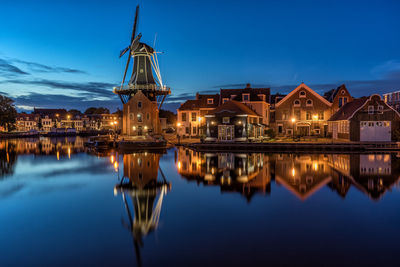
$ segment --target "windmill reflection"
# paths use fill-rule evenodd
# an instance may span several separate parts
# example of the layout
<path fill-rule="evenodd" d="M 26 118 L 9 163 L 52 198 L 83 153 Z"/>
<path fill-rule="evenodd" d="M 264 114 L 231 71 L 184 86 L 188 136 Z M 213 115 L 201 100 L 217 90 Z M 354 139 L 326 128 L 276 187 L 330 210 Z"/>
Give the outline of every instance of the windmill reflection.
<path fill-rule="evenodd" d="M 159 165 L 159 161 L 162 154 L 145 152 L 141 153 L 127 154 L 123 155 L 123 176 L 118 184 L 114 187 L 114 194 L 122 194 L 122 198 L 128 217 L 128 222 L 123 221 L 123 224 L 131 231 L 135 248 L 138 265 L 141 265 L 141 257 L 140 248 L 143 247 L 143 238 L 158 227 L 163 200 L 171 185 L 166 179 Z M 158 179 L 158 173 L 160 173 L 161 179 Z"/>

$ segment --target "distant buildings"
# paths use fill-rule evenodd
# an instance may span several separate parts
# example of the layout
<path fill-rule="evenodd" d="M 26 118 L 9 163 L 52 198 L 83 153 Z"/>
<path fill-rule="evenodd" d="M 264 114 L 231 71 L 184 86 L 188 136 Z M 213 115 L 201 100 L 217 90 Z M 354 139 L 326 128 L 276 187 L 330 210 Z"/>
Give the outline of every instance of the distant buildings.
<path fill-rule="evenodd" d="M 83 114 L 70 114 L 64 109 L 35 109 L 31 114 L 19 113 L 16 118 L 16 131 L 21 132 L 35 131 L 48 133 L 49 132 L 59 132 L 72 130 L 75 132 L 98 130 L 120 130 L 121 118 L 118 114 L 93 114 L 89 115 Z"/>
<path fill-rule="evenodd" d="M 400 91 L 394 91 L 389 93 L 383 94 L 383 98 L 384 102 L 388 104 L 390 106 L 394 108 L 395 110 L 400 111 Z"/>

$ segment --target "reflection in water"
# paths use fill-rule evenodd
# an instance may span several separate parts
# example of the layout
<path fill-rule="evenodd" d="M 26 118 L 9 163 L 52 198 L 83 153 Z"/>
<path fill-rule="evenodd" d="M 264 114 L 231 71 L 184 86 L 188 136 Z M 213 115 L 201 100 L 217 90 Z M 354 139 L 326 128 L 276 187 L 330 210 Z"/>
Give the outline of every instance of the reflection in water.
<path fill-rule="evenodd" d="M 14 169 L 14 165 L 17 159 L 17 154 L 15 148 L 15 144 L 12 143 L 7 140 L 5 140 L 0 143 L 0 178 L 13 174 Z"/>
<path fill-rule="evenodd" d="M 276 184 L 284 187 L 301 200 L 305 200 L 323 187 L 327 186 L 344 198 L 352 186 L 375 200 L 379 199 L 399 181 L 399 159 L 393 154 L 274 154 L 270 155 L 259 153 L 245 154 L 223 153 L 200 153 L 184 148 L 179 148 L 177 166 L 179 173 L 188 180 L 195 180 L 206 185 L 219 185 L 222 191 L 238 191 L 250 201 L 252 196 L 256 193 L 270 193 L 271 187 L 271 180 L 275 180 Z"/>
<path fill-rule="evenodd" d="M 144 152 L 142 153 L 127 154 L 123 155 L 123 176 L 119 184 L 116 185 L 114 191 L 115 194 L 121 193 L 123 202 L 128 216 L 128 222 L 124 222 L 125 226 L 131 231 L 134 243 L 138 265 L 141 265 L 141 258 L 140 249 L 143 245 L 143 237 L 156 229 L 158 225 L 164 196 L 170 187 L 159 165 L 161 154 Z M 111 164 L 117 156 L 110 157 Z M 161 180 L 157 178 L 160 171 L 161 176 Z"/>

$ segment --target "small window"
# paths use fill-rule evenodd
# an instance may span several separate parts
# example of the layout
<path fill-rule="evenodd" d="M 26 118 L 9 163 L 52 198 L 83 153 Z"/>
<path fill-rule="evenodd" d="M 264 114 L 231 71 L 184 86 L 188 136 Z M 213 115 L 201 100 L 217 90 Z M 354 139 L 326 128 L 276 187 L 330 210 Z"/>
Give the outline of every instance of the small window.
<path fill-rule="evenodd" d="M 258 97 L 263 101 L 265 101 L 265 95 L 263 94 L 259 94 Z"/>
<path fill-rule="evenodd" d="M 379 105 L 378 108 L 379 113 L 381 113 L 382 115 L 384 107 L 381 105 Z"/>
<path fill-rule="evenodd" d="M 299 101 L 298 99 L 294 101 L 294 105 L 295 107 L 299 107 L 300 105 L 300 99 Z"/>
<path fill-rule="evenodd" d="M 228 117 L 223 117 L 223 123 L 226 124 L 230 122 L 230 118 Z"/>
<path fill-rule="evenodd" d="M 343 106 L 343 99 L 341 96 L 339 99 L 339 105 L 338 103 L 339 108 Z"/>
<path fill-rule="evenodd" d="M 214 99 L 213 98 L 209 98 L 208 100 L 207 98 L 207 104 L 213 104 L 214 103 Z"/>
<path fill-rule="evenodd" d="M 139 100 L 137 104 L 138 108 L 142 108 L 142 102 L 140 101 Z"/>
<path fill-rule="evenodd" d="M 146 115 L 148 121 L 150 118 L 150 114 L 148 113 Z"/>
<path fill-rule="evenodd" d="M 306 120 L 311 120 L 312 118 L 311 117 L 311 113 L 312 112 L 308 111 L 306 113 Z"/>
<path fill-rule="evenodd" d="M 188 134 L 189 134 L 189 127 L 186 127 L 185 129 L 185 133 Z"/>
<path fill-rule="evenodd" d="M 309 98 L 306 102 L 307 107 L 308 106 L 312 106 L 313 105 L 313 101 L 310 99 Z"/>
<path fill-rule="evenodd" d="M 191 117 L 191 121 L 196 121 L 196 116 L 197 116 L 196 112 L 192 112 Z"/>
<path fill-rule="evenodd" d="M 143 114 L 139 113 L 138 112 L 137 117 L 138 122 L 142 122 L 142 115 Z"/>
<path fill-rule="evenodd" d="M 223 98 L 222 103 L 225 103 L 229 101 L 229 98 Z"/>
<path fill-rule="evenodd" d="M 242 101 L 249 101 L 249 97 L 250 99 L 249 94 L 243 94 L 242 97 Z"/>
<path fill-rule="evenodd" d="M 181 119 L 183 122 L 187 122 L 186 121 L 187 117 L 186 119 L 186 114 L 184 111 L 181 115 Z"/>
<path fill-rule="evenodd" d="M 374 106 L 368 106 L 368 114 L 374 114 Z"/>
<path fill-rule="evenodd" d="M 320 113 L 319 111 L 318 118 L 320 120 L 324 120 L 324 113 L 322 110 Z"/>
<path fill-rule="evenodd" d="M 299 92 L 300 97 L 306 97 L 306 92 L 304 91 L 300 91 L 300 94 Z"/>

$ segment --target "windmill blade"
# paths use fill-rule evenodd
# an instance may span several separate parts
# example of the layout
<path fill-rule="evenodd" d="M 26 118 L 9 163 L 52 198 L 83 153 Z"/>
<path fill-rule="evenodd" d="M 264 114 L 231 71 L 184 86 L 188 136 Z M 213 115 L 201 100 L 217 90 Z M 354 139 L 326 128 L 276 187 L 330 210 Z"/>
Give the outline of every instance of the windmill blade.
<path fill-rule="evenodd" d="M 125 49 L 121 50 L 119 58 L 120 57 L 121 58 L 130 48 L 130 46 L 126 47 Z"/>
<path fill-rule="evenodd" d="M 121 85 L 121 90 L 125 81 L 127 71 L 129 66 L 131 55 L 129 55 L 125 69 L 124 75 L 123 78 Z"/>
<path fill-rule="evenodd" d="M 139 5 L 137 5 L 136 10 L 134 23 L 132 32 L 131 41 L 131 45 L 134 40 L 136 36 L 137 25 L 138 23 L 139 9 Z"/>
<path fill-rule="evenodd" d="M 139 43 L 140 40 L 142 36 L 141 33 L 133 40 L 133 41 L 130 46 L 131 51 L 136 51 L 134 50 L 138 47 Z"/>

